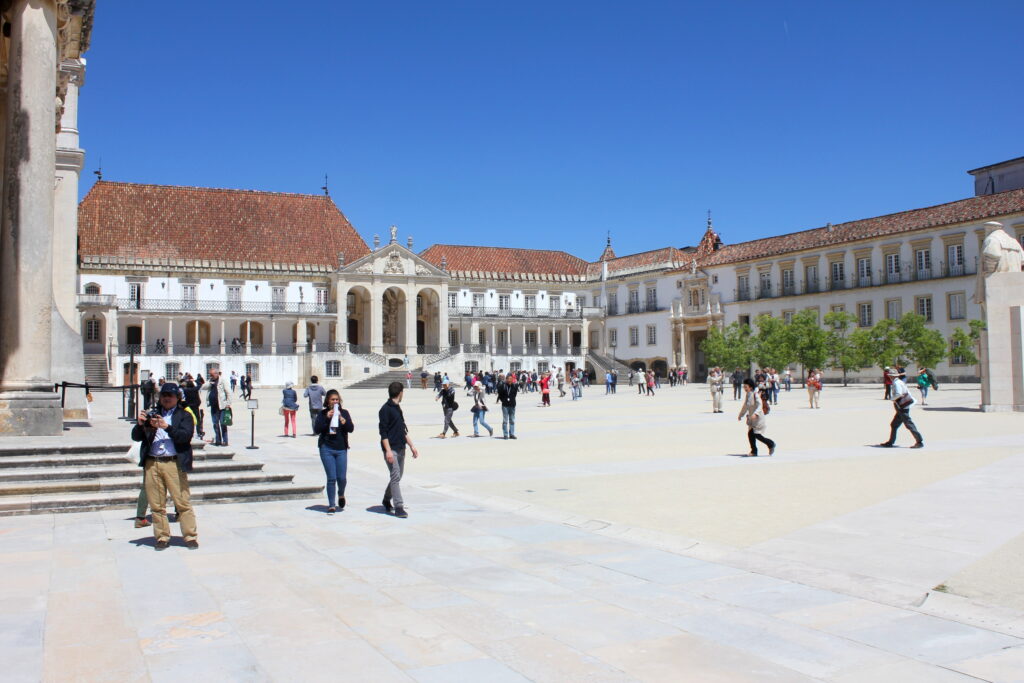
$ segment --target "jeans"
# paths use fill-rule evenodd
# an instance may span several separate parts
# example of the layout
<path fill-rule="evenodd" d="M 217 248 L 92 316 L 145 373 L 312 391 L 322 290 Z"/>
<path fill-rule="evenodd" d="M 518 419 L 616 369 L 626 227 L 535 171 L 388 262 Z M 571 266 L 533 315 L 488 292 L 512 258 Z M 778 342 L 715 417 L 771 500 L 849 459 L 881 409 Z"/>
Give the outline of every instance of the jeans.
<path fill-rule="evenodd" d="M 914 437 L 916 443 L 923 443 L 923 437 L 917 429 L 911 417 L 909 408 L 905 409 L 897 409 L 894 417 L 890 424 L 890 437 L 886 443 L 890 445 L 895 443 L 897 433 L 900 425 L 905 425 Z"/>
<path fill-rule="evenodd" d="M 211 410 L 211 419 L 213 424 L 215 435 L 215 444 L 228 445 L 228 427 L 222 424 L 222 410 Z"/>
<path fill-rule="evenodd" d="M 504 437 L 514 436 L 515 432 L 515 406 L 502 406 L 502 427 Z"/>
<path fill-rule="evenodd" d="M 791 378 L 786 378 L 785 381 L 785 391 L 789 392 L 790 390 L 791 392 L 791 387 L 792 383 Z"/>
<path fill-rule="evenodd" d="M 777 405 L 778 401 L 779 391 L 779 386 L 774 384 L 771 388 L 772 403 Z"/>
<path fill-rule="evenodd" d="M 923 386 L 919 386 L 920 391 L 922 396 L 922 403 L 927 397 L 929 389 L 929 388 L 928 384 Z"/>
<path fill-rule="evenodd" d="M 390 476 L 389 484 L 384 493 L 384 501 L 393 502 L 396 508 L 404 507 L 404 502 L 401 491 L 400 484 L 401 479 L 404 472 L 405 448 L 398 449 L 393 449 L 395 456 L 395 461 L 389 464 L 385 454 L 385 462 L 389 470 Z"/>
<path fill-rule="evenodd" d="M 733 384 L 734 396 L 734 400 L 738 400 L 741 396 L 741 384 Z"/>
<path fill-rule="evenodd" d="M 473 413 L 473 425 L 474 435 L 478 435 L 478 425 L 482 425 L 489 433 L 493 435 L 493 429 L 488 424 L 485 419 L 486 411 L 482 410 L 479 410 Z"/>
<path fill-rule="evenodd" d="M 314 408 L 310 407 L 311 431 L 315 432 L 315 427 L 316 419 L 322 409 L 318 408 Z"/>
<path fill-rule="evenodd" d="M 450 408 L 444 408 L 444 424 L 442 434 L 446 434 L 450 426 L 454 434 L 458 435 L 458 430 L 453 421 L 454 410 Z"/>
<path fill-rule="evenodd" d="M 757 442 L 758 440 L 764 443 L 770 450 L 774 449 L 776 445 L 774 441 L 760 434 L 755 433 L 752 429 L 748 429 L 748 439 L 752 454 L 757 455 Z"/>
<path fill-rule="evenodd" d="M 327 479 L 327 493 L 329 507 L 336 507 L 337 498 L 344 498 L 347 481 L 347 450 L 333 449 L 322 444 L 319 448 L 320 456 Z"/>

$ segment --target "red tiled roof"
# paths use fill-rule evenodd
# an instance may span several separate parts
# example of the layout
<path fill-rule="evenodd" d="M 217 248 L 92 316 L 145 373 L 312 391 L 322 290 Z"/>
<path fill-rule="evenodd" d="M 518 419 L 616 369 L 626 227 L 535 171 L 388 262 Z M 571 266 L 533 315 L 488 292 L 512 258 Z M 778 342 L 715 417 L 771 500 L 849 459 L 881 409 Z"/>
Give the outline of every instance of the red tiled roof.
<path fill-rule="evenodd" d="M 448 272 L 457 277 L 479 277 L 497 279 L 524 279 L 517 276 L 533 276 L 525 279 L 578 279 L 587 271 L 587 262 L 564 251 L 436 244 L 420 253 L 421 257 L 439 268 L 445 261 Z"/>
<path fill-rule="evenodd" d="M 304 264 L 337 267 L 339 251 L 349 263 L 371 251 L 330 197 L 242 190 L 153 185 L 99 181 L 90 190 L 79 206 L 79 255 L 142 258 L 196 259 L 227 259 L 259 263 Z"/>
<path fill-rule="evenodd" d="M 665 263 L 669 267 L 677 267 L 689 262 L 693 257 L 682 250 L 674 247 L 664 247 L 658 249 L 609 259 L 589 264 L 587 273 L 589 279 L 599 278 L 602 273 L 603 264 L 607 263 L 609 276 L 652 269 Z"/>
<path fill-rule="evenodd" d="M 976 221 L 1024 211 L 1024 188 L 996 194 L 974 197 L 935 206 L 833 225 L 831 230 L 826 227 L 813 229 L 725 246 L 699 260 L 700 265 L 704 267 L 769 257 L 791 252 L 842 244 L 855 241 L 947 225 Z"/>

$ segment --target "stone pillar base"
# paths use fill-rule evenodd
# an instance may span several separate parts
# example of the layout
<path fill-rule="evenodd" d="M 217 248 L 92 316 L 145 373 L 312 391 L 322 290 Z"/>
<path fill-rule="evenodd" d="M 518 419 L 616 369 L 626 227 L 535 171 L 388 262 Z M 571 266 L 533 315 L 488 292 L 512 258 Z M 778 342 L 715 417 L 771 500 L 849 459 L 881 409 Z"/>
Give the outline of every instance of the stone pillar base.
<path fill-rule="evenodd" d="M 1024 411 L 1024 318 L 1024 272 L 999 272 L 985 277 L 985 298 L 986 330 L 981 336 L 982 412 Z"/>
<path fill-rule="evenodd" d="M 0 436 L 48 436 L 61 435 L 63 431 L 63 414 L 58 395 L 46 392 L 16 391 L 0 392 Z"/>

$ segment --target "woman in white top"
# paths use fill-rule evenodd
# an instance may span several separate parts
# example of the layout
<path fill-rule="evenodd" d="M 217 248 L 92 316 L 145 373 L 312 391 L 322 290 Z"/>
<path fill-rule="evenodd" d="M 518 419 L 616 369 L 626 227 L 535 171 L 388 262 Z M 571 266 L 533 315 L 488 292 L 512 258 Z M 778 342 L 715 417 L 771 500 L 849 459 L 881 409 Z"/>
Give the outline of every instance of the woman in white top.
<path fill-rule="evenodd" d="M 766 428 L 766 419 L 760 396 L 756 390 L 757 386 L 753 379 L 747 378 L 743 383 L 745 395 L 737 420 L 742 420 L 746 415 L 746 422 L 748 429 L 748 440 L 751 450 L 747 457 L 754 457 L 758 456 L 757 447 L 757 441 L 763 442 L 769 449 L 769 455 L 773 455 L 776 448 L 776 443 L 763 435 Z"/>
<path fill-rule="evenodd" d="M 820 408 L 820 395 L 822 387 L 821 380 L 821 373 L 816 369 L 812 369 L 808 376 L 806 386 L 811 410 Z"/>

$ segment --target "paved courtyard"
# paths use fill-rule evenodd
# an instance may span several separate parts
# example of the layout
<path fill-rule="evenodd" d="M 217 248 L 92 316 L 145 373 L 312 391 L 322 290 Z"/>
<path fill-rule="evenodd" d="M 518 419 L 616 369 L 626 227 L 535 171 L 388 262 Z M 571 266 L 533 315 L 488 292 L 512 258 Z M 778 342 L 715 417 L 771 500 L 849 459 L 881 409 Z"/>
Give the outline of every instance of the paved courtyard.
<path fill-rule="evenodd" d="M 535 394 L 521 398 L 516 441 L 473 437 L 467 399 L 456 416 L 461 438 L 438 440 L 441 410 L 430 391 L 410 390 L 403 406 L 422 457 L 406 464 L 407 521 L 386 516 L 379 507 L 386 473 L 376 443 L 376 412 L 386 396 L 373 390 L 343 392 L 356 425 L 349 467 L 348 509 L 328 518 L 322 500 L 200 506 L 198 512 L 201 549 L 190 552 L 179 542 L 164 553 L 153 552 L 151 531 L 132 528 L 132 510 L 0 518 L 0 655 L 6 680 L 83 680 L 661 681 L 1022 681 L 1024 670 L 1024 415 L 976 413 L 978 386 L 945 386 L 914 412 L 927 448 L 877 449 L 869 446 L 886 438 L 891 411 L 877 387 L 825 387 L 821 410 L 809 410 L 802 389 L 784 395 L 767 420 L 780 449 L 774 457 L 746 458 L 745 431 L 727 394 L 725 415 L 712 414 L 704 385 L 663 389 L 650 399 L 623 385 L 613 397 L 592 386 L 578 403 L 556 398 L 552 408 L 540 408 Z M 257 392 L 256 455 L 271 471 L 297 472 L 296 482 L 320 482 L 323 477 L 313 438 L 281 439 L 277 391 Z M 127 424 L 113 419 L 121 403 L 108 393 L 97 398 L 94 427 L 72 429 L 70 437 L 92 442 L 127 442 Z M 249 435 L 247 412 L 238 410 L 231 442 L 242 458 Z M 489 418 L 500 435 L 500 410 Z"/>

